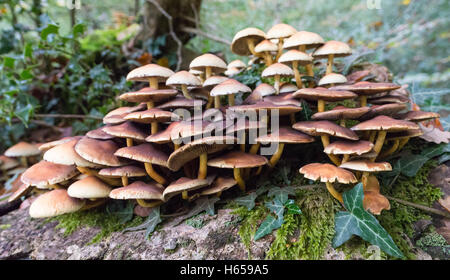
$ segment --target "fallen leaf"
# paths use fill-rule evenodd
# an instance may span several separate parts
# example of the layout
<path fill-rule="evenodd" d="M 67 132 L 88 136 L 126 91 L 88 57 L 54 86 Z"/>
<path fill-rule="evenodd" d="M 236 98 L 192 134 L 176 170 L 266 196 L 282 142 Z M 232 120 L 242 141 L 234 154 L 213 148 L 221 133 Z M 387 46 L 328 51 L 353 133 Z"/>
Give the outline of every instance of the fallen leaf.
<path fill-rule="evenodd" d="M 444 143 L 449 143 L 450 141 L 450 132 L 446 131 L 441 131 L 440 129 L 433 127 L 427 127 L 421 124 L 419 124 L 420 127 L 424 133 L 424 134 L 418 137 L 422 138 L 428 142 L 432 142 L 437 144 Z"/>
<path fill-rule="evenodd" d="M 389 210 L 390 208 L 390 204 L 388 199 L 379 193 L 374 191 L 364 191 L 364 193 L 363 206 L 366 211 L 370 211 L 371 213 L 376 215 L 380 215 L 382 210 Z"/>

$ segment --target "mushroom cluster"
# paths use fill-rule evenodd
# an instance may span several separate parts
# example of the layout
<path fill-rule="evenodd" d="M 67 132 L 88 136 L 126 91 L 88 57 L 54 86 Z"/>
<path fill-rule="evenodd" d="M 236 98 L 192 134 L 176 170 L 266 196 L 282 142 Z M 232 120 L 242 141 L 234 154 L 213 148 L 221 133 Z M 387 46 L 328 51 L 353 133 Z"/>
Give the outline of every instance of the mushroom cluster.
<path fill-rule="evenodd" d="M 40 194 L 28 210 L 32 218 L 47 217 L 98 207 L 110 199 L 133 200 L 140 207 L 154 207 L 174 201 L 192 201 L 202 196 L 219 195 L 236 185 L 245 192 L 249 179 L 259 175 L 264 170 L 270 172 L 282 156 L 285 145 L 308 144 L 320 136 L 324 150 L 332 163 L 313 163 L 302 166 L 299 172 L 309 179 L 324 182 L 331 195 L 342 202 L 342 195 L 335 187 L 336 183 L 351 185 L 363 181 L 365 194 L 364 207 L 376 214 L 389 207 L 389 202 L 380 193 L 380 186 L 374 173 L 391 170 L 390 164 L 381 160 L 402 148 L 410 138 L 422 134 L 417 122 L 439 117 L 434 113 L 407 111 L 406 97 L 395 93 L 401 86 L 388 82 L 361 81 L 365 76 L 353 81 L 338 73 L 334 59 L 349 55 L 353 52 L 346 43 L 335 41 L 326 42 L 319 34 L 298 30 L 286 24 L 277 24 L 266 33 L 256 28 L 247 28 L 236 33 L 230 49 L 236 54 L 251 57 L 251 63 L 265 63 L 265 68 L 261 76 L 273 78 L 273 84 L 261 83 L 253 90 L 232 77 L 250 67 L 238 59 L 229 63 L 212 54 L 204 54 L 191 61 L 189 71 L 174 72 L 168 68 L 155 64 L 145 65 L 132 70 L 126 80 L 149 83 L 140 89 L 122 94 L 118 98 L 130 104 L 107 113 L 103 119 L 103 126 L 82 136 L 68 137 L 40 145 L 39 149 L 33 145 L 20 143 L 10 148 L 0 159 L 3 172 L 20 165 L 14 158 L 19 157 L 24 168 L 28 165 L 27 158 L 43 153 L 43 159 L 24 170 L 19 179 L 17 190 L 9 197 L 10 201 L 35 193 Z M 297 121 L 298 112 L 302 111 L 302 103 L 317 111 L 310 120 Z M 314 69 L 314 60 L 327 59 L 326 69 Z M 354 104 L 351 109 L 338 104 Z M 286 76 L 290 82 L 281 82 Z M 323 77 L 317 77 L 318 73 L 324 73 Z M 267 145 L 275 147 L 268 150 Z"/>

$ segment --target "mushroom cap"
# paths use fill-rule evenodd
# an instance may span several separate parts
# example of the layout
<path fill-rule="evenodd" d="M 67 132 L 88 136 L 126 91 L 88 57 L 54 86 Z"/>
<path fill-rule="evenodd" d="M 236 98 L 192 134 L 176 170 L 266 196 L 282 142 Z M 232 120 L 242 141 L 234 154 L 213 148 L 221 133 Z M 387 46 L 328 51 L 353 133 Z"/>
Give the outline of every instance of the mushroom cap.
<path fill-rule="evenodd" d="M 192 179 L 184 177 L 182 177 L 175 181 L 165 188 L 163 194 L 164 200 L 167 200 L 171 197 L 183 192 L 184 191 L 191 191 L 208 186 L 211 184 L 215 177 L 216 176 L 212 175 L 204 179 Z"/>
<path fill-rule="evenodd" d="M 264 70 L 261 75 L 263 77 L 273 77 L 277 75 L 281 76 L 285 76 L 289 77 L 294 76 L 294 73 L 292 69 L 288 66 L 284 64 L 280 63 L 275 63 L 269 66 L 265 69 Z"/>
<path fill-rule="evenodd" d="M 140 177 L 145 176 L 147 175 L 146 171 L 142 168 L 134 165 L 129 165 L 125 166 L 108 168 L 101 169 L 99 172 L 99 175 L 107 177 L 119 178 L 124 176 L 127 177 Z"/>
<path fill-rule="evenodd" d="M 196 140 L 186 144 L 173 152 L 169 157 L 167 164 L 168 168 L 174 171 L 178 171 L 182 167 L 188 162 L 194 159 L 199 157 L 201 154 L 206 153 L 208 154 L 220 151 L 225 149 L 229 146 L 237 142 L 237 138 L 230 136 L 212 136 Z"/>
<path fill-rule="evenodd" d="M 362 120 L 366 120 L 371 119 L 379 115 L 391 116 L 397 113 L 406 109 L 408 109 L 407 108 L 406 104 L 402 104 L 392 103 L 394 104 L 375 105 L 371 106 L 369 111 L 360 118 Z"/>
<path fill-rule="evenodd" d="M 261 41 L 265 39 L 265 33 L 261 30 L 256 28 L 250 27 L 242 30 L 236 33 L 232 41 L 231 48 L 232 52 L 238 55 L 245 56 L 250 55 L 251 53 L 248 47 L 247 40 L 248 39 L 253 40 L 255 45 L 256 45 Z"/>
<path fill-rule="evenodd" d="M 196 99 L 189 99 L 182 97 L 178 97 L 174 99 L 157 106 L 157 108 L 162 109 L 174 109 L 183 108 L 188 109 L 196 107 L 202 107 L 206 102 L 207 101 Z"/>
<path fill-rule="evenodd" d="M 75 146 L 79 140 L 75 139 L 56 146 L 48 150 L 44 154 L 43 159 L 46 161 L 57 164 L 68 165 L 74 165 L 83 167 L 97 168 L 101 166 L 86 160 L 79 155 L 75 150 Z"/>
<path fill-rule="evenodd" d="M 111 140 L 115 138 L 115 137 L 111 135 L 104 132 L 103 129 L 105 127 L 99 127 L 99 128 L 92 130 L 86 133 L 86 137 L 99 140 Z M 81 140 L 81 137 L 80 138 Z"/>
<path fill-rule="evenodd" d="M 16 159 L 12 158 L 10 158 L 4 155 L 0 155 L 0 159 L 2 163 L 0 165 L 0 169 L 3 170 L 8 170 L 13 168 L 19 165 L 20 163 Z"/>
<path fill-rule="evenodd" d="M 241 72 L 241 70 L 237 68 L 233 67 L 229 68 L 227 68 L 227 70 L 223 73 L 228 77 L 230 77 L 236 75 Z"/>
<path fill-rule="evenodd" d="M 60 139 L 48 142 L 42 144 L 38 147 L 41 152 L 44 152 L 56 146 L 73 140 L 78 139 L 78 140 L 82 138 L 84 136 L 71 136 L 67 137 L 64 137 Z"/>
<path fill-rule="evenodd" d="M 200 194 L 203 196 L 215 194 L 226 190 L 236 185 L 237 183 L 233 178 L 227 177 L 217 177 L 211 185 L 211 186 L 202 190 Z"/>
<path fill-rule="evenodd" d="M 117 188 L 113 190 L 109 193 L 109 197 L 113 199 L 140 199 L 159 200 L 163 200 L 163 192 L 164 188 L 160 184 L 154 183 L 145 183 L 140 181 L 136 181 L 131 184 L 124 187 Z"/>
<path fill-rule="evenodd" d="M 211 96 L 216 96 L 234 94 L 240 93 L 251 92 L 251 89 L 247 86 L 233 79 L 228 79 L 213 88 L 210 93 Z"/>
<path fill-rule="evenodd" d="M 256 45 L 254 49 L 256 53 L 269 52 L 274 52 L 278 51 L 278 46 L 270 41 L 270 40 L 265 39 Z"/>
<path fill-rule="evenodd" d="M 93 139 L 85 137 L 78 141 L 78 142 L 75 146 L 75 151 L 83 158 L 88 161 L 98 164 L 108 166 L 119 166 L 124 165 L 114 154 L 119 147 L 116 143 L 111 140 L 105 140 L 105 141 Z"/>
<path fill-rule="evenodd" d="M 283 83 L 280 87 L 280 91 L 279 89 L 280 94 L 285 93 L 292 93 L 298 90 L 298 88 L 295 84 L 287 83 Z"/>
<path fill-rule="evenodd" d="M 319 35 L 316 33 L 305 31 L 300 31 L 295 33 L 287 39 L 285 40 L 283 45 L 283 49 L 290 49 L 297 48 L 302 45 L 306 45 L 306 49 L 319 47 L 325 43 L 324 39 Z"/>
<path fill-rule="evenodd" d="M 250 168 L 262 166 L 268 163 L 267 158 L 259 155 L 250 154 L 239 151 L 232 151 L 218 157 L 212 159 L 208 161 L 207 165 L 212 167 L 223 168 Z"/>
<path fill-rule="evenodd" d="M 280 23 L 273 26 L 267 31 L 266 36 L 267 39 L 276 39 L 289 37 L 297 32 L 297 30 L 293 27 L 287 24 L 281 23 Z"/>
<path fill-rule="evenodd" d="M 129 72 L 126 78 L 127 81 L 141 81 L 148 82 L 149 78 L 158 78 L 158 81 L 164 81 L 172 75 L 174 74 L 174 72 L 168 68 L 161 66 L 157 64 L 148 64 L 143 66 L 142 66 L 132 70 L 133 71 Z"/>
<path fill-rule="evenodd" d="M 69 179 L 73 177 L 78 174 L 76 168 L 72 165 L 67 165 L 57 164 L 45 161 L 40 161 L 29 168 L 21 175 L 21 179 L 23 183 L 40 188 L 47 188 L 47 186 L 60 183 Z"/>
<path fill-rule="evenodd" d="M 378 192 L 370 191 L 364 191 L 363 206 L 366 211 L 370 211 L 372 213 L 376 215 L 380 215 L 382 210 L 387 209 L 385 210 L 390 210 L 390 205 L 389 200 Z"/>
<path fill-rule="evenodd" d="M 328 101 L 330 102 L 339 101 L 356 98 L 358 96 L 354 93 L 349 91 L 342 91 L 332 90 L 319 87 L 321 88 L 304 88 L 300 89 L 293 94 L 293 98 L 302 98 L 302 99 L 315 101 L 320 100 Z"/>
<path fill-rule="evenodd" d="M 320 179 L 321 182 L 328 182 L 332 183 L 337 181 L 337 182 L 345 184 L 353 183 L 357 182 L 357 180 L 353 173 L 342 168 L 337 167 L 331 164 L 325 163 L 312 163 L 304 166 L 299 169 L 299 172 L 304 175 L 305 178 L 316 181 L 316 180 Z"/>
<path fill-rule="evenodd" d="M 177 121 L 179 120 L 179 116 L 169 111 L 162 110 L 157 108 L 152 108 L 147 110 L 143 111 L 134 112 L 129 114 L 124 117 L 125 120 L 127 120 L 135 122 L 148 124 L 154 122 L 164 122 Z"/>
<path fill-rule="evenodd" d="M 133 107 L 120 107 L 113 110 L 106 114 L 103 119 L 103 123 L 106 124 L 119 124 L 124 122 L 125 121 L 123 117 L 132 112 L 142 110 L 146 108 L 146 105 L 142 103 L 138 105 Z"/>
<path fill-rule="evenodd" d="M 182 85 L 191 86 L 201 86 L 201 81 L 195 76 L 187 71 L 183 70 L 176 73 L 169 77 L 166 81 L 166 85 L 173 86 L 178 86 Z"/>
<path fill-rule="evenodd" d="M 213 87 L 229 79 L 228 77 L 220 76 L 211 76 L 203 82 L 203 87 Z"/>
<path fill-rule="evenodd" d="M 280 91 L 280 94 L 278 95 L 267 96 L 263 98 L 264 101 L 274 103 L 272 104 L 281 105 L 285 105 L 290 106 L 288 105 L 296 106 L 301 108 L 302 104 L 301 101 L 298 100 L 293 98 L 293 93 L 283 94 Z"/>
<path fill-rule="evenodd" d="M 266 135 L 260 136 L 256 139 L 257 142 L 264 143 L 285 143 L 290 144 L 305 143 L 309 143 L 314 142 L 314 138 L 310 137 L 310 136 L 300 132 L 288 127 L 282 127 L 278 129 L 278 130 Z"/>
<path fill-rule="evenodd" d="M 236 68 L 240 69 L 248 67 L 247 66 L 244 62 L 238 59 L 231 61 L 227 66 L 228 70 L 230 68 Z"/>
<path fill-rule="evenodd" d="M 203 134 L 208 135 L 217 128 L 213 123 L 208 122 L 200 120 L 195 120 L 191 121 L 181 121 L 172 123 L 164 130 L 155 134 L 148 136 L 146 139 L 147 142 L 162 144 L 177 140 L 182 139 L 199 136 Z"/>
<path fill-rule="evenodd" d="M 318 85 L 320 86 L 332 84 L 342 84 L 347 82 L 347 78 L 344 75 L 336 73 L 331 73 L 324 76 L 319 80 Z"/>
<path fill-rule="evenodd" d="M 327 58 L 329 57 L 327 56 L 333 54 L 335 58 L 336 57 L 342 57 L 347 56 L 352 54 L 352 50 L 351 49 L 346 43 L 332 40 L 327 42 L 316 50 L 313 54 L 313 57 L 318 58 Z"/>
<path fill-rule="evenodd" d="M 299 65 L 304 65 L 308 64 L 312 62 L 313 58 L 312 56 L 306 53 L 296 50 L 289 50 L 281 55 L 279 58 L 278 62 L 283 63 L 291 63 L 295 61 L 299 62 Z"/>
<path fill-rule="evenodd" d="M 312 119 L 315 120 L 330 120 L 351 119 L 357 119 L 364 115 L 365 114 L 370 111 L 370 107 L 369 107 L 347 108 L 343 106 L 337 106 L 331 110 L 323 112 L 318 112 L 312 115 Z"/>
<path fill-rule="evenodd" d="M 391 165 L 387 162 L 373 162 L 369 160 L 352 160 L 354 161 L 349 161 L 342 164 L 338 167 L 357 171 L 373 172 L 386 171 L 391 171 L 392 169 Z"/>
<path fill-rule="evenodd" d="M 112 188 L 105 183 L 101 180 L 94 176 L 88 176 L 84 178 L 73 183 L 68 187 L 67 192 L 69 196 L 77 198 L 90 199 L 103 198 L 107 198 L 112 189 Z"/>
<path fill-rule="evenodd" d="M 388 94 L 388 95 L 379 98 L 375 98 L 368 100 L 369 103 L 374 104 L 387 104 L 392 103 L 401 104 L 405 104 L 410 102 L 410 100 L 408 97 L 398 96 L 392 96 Z"/>
<path fill-rule="evenodd" d="M 8 198 L 8 202 L 11 202 L 16 200 L 28 194 L 33 188 L 32 186 L 24 183 L 21 183 L 16 191 Z M 20 178 L 19 179 L 20 181 Z"/>
<path fill-rule="evenodd" d="M 208 53 L 201 55 L 192 60 L 189 66 L 190 69 L 200 70 L 204 70 L 206 67 L 210 67 L 214 73 L 219 73 L 223 72 L 227 69 L 227 65 L 226 64 L 222 59 L 215 55 Z"/>
<path fill-rule="evenodd" d="M 271 102 L 266 101 L 262 101 L 254 104 L 246 105 L 242 105 L 232 106 L 228 107 L 228 109 L 237 113 L 243 113 L 247 112 L 254 111 L 257 113 L 261 110 L 271 111 L 274 110 L 278 110 L 279 114 L 279 116 L 289 115 L 289 114 L 298 112 L 302 110 L 302 107 L 297 106 L 293 105 L 281 105 L 275 104 Z"/>
<path fill-rule="evenodd" d="M 356 133 L 349 129 L 338 125 L 329 121 L 302 121 L 295 123 L 292 127 L 295 129 L 305 133 L 312 136 L 319 136 L 326 135 L 333 136 L 350 140 L 357 140 L 359 139 Z"/>
<path fill-rule="evenodd" d="M 162 166 L 167 166 L 168 156 L 163 152 L 155 148 L 152 144 L 148 143 L 145 143 L 135 146 L 119 148 L 114 154 L 116 156 L 126 158 L 137 161 L 146 163 L 150 163 Z"/>
<path fill-rule="evenodd" d="M 86 201 L 76 198 L 70 197 L 65 189 L 56 189 L 41 195 L 35 200 L 34 200 L 29 209 L 29 213 L 32 218 L 42 218 L 51 217 L 63 214 L 75 212 L 81 209 L 84 205 Z"/>
<path fill-rule="evenodd" d="M 398 120 L 385 116 L 381 115 L 374 118 L 370 120 L 362 122 L 352 127 L 351 130 L 356 131 L 385 131 L 396 132 L 414 129 L 420 129 L 416 123 L 411 122 L 402 120 Z"/>
<path fill-rule="evenodd" d="M 5 151 L 4 155 L 8 157 L 25 157 L 39 155 L 41 152 L 38 147 L 39 146 L 22 141 L 12 146 Z"/>
<path fill-rule="evenodd" d="M 391 83 L 383 83 L 371 82 L 363 81 L 350 85 L 341 85 L 329 88 L 332 90 L 338 90 L 351 91 L 359 94 L 360 95 L 372 95 L 383 92 L 398 89 L 402 86 Z"/>
<path fill-rule="evenodd" d="M 401 114 L 395 115 L 395 118 L 403 119 L 403 120 L 415 122 L 419 122 L 432 119 L 439 118 L 440 116 L 439 114 L 434 112 L 416 111 L 411 111 Z"/>
<path fill-rule="evenodd" d="M 131 102 L 148 102 L 152 101 L 156 102 L 160 102 L 169 100 L 175 97 L 178 93 L 178 91 L 174 89 L 154 89 L 146 87 L 137 91 L 124 93 L 119 96 L 119 99 L 124 101 Z M 124 113 L 130 113 L 134 111 L 129 112 Z"/>
<path fill-rule="evenodd" d="M 356 155 L 354 154 L 359 155 L 370 152 L 374 146 L 372 142 L 362 140 L 356 141 L 347 141 L 339 140 L 341 141 L 336 141 L 330 144 L 324 148 L 324 152 L 328 154 L 343 155 L 341 154 Z"/>
<path fill-rule="evenodd" d="M 103 131 L 106 133 L 116 137 L 123 138 L 129 138 L 139 140 L 144 140 L 147 136 L 147 134 L 145 133 L 138 127 L 130 121 L 127 121 L 119 125 L 113 126 L 107 126 L 103 127 Z"/>
<path fill-rule="evenodd" d="M 234 125 L 234 123 L 227 127 L 226 129 L 226 133 L 227 135 L 231 135 L 235 133 L 236 132 L 247 130 L 258 130 L 256 129 L 267 127 L 267 123 L 262 121 L 253 121 L 246 119 L 239 119 Z"/>
<path fill-rule="evenodd" d="M 407 130 L 405 131 L 388 133 L 386 136 L 386 140 L 399 140 L 408 138 L 417 137 L 422 135 L 425 133 L 420 129 L 410 129 L 412 130 Z"/>

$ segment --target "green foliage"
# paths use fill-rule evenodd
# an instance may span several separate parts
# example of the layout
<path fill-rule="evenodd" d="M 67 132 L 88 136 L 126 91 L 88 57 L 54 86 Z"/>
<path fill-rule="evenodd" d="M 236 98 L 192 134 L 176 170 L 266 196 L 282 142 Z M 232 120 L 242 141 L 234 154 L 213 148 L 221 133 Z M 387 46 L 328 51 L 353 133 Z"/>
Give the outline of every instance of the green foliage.
<path fill-rule="evenodd" d="M 416 243 L 417 246 L 423 249 L 426 249 L 426 247 L 432 247 L 436 246 L 439 247 L 450 248 L 450 247 L 444 237 L 438 233 L 434 231 L 434 232 L 429 233 L 421 237 Z"/>
<path fill-rule="evenodd" d="M 202 228 L 204 225 L 203 215 L 201 214 L 194 216 L 186 220 L 185 223 L 190 226 L 194 228 Z"/>
<path fill-rule="evenodd" d="M 150 213 L 149 214 L 146 220 L 142 223 L 136 226 L 124 228 L 124 232 L 128 231 L 132 231 L 145 230 L 145 235 L 144 233 L 145 238 L 148 238 L 153 231 L 155 230 L 157 225 L 162 221 L 160 215 L 160 207 L 158 206 L 159 207 L 154 207 Z"/>

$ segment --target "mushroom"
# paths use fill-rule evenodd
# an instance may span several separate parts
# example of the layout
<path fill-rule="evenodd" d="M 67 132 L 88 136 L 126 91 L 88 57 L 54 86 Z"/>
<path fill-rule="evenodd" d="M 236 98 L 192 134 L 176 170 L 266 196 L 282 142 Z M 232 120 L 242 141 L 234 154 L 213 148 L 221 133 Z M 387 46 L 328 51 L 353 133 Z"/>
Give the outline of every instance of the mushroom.
<path fill-rule="evenodd" d="M 325 182 L 328 190 L 332 196 L 342 203 L 343 201 L 342 194 L 337 191 L 334 187 L 332 183 L 337 182 L 345 184 L 356 183 L 357 180 L 353 173 L 342 168 L 337 167 L 327 163 L 323 164 L 319 163 L 311 163 L 300 168 L 299 172 L 304 175 L 305 178 L 316 181 L 316 180 L 320 179 L 321 182 Z"/>
<path fill-rule="evenodd" d="M 167 163 L 168 157 L 165 153 L 155 148 L 152 144 L 148 143 L 144 143 L 136 146 L 126 147 L 121 148 L 115 151 L 114 155 L 119 157 L 126 158 L 144 163 L 145 169 L 148 175 L 158 183 L 163 185 L 167 183 L 167 180 L 156 172 L 153 168 L 153 164 L 162 166 L 167 167 Z"/>
<path fill-rule="evenodd" d="M 152 123 L 158 123 L 174 121 L 178 121 L 179 117 L 178 115 L 168 111 L 162 110 L 158 108 L 153 108 L 144 111 L 140 111 L 131 113 L 123 117 L 125 120 L 140 123 L 151 124 L 151 129 L 158 128 L 158 126 Z M 151 135 L 157 133 L 157 131 L 151 131 Z M 138 139 L 141 140 L 143 139 Z"/>
<path fill-rule="evenodd" d="M 123 117 L 129 113 L 145 109 L 146 105 L 142 103 L 138 105 L 133 107 L 127 107 L 129 106 L 121 107 L 117 108 L 107 113 L 103 118 L 103 123 L 106 125 L 114 125 L 119 124 L 124 122 L 124 121 Z M 120 100 L 122 95 L 118 97 Z M 128 93 L 123 94 L 126 95 L 130 93 Z M 175 93 L 176 95 L 176 90 Z"/>
<path fill-rule="evenodd" d="M 266 38 L 270 40 L 278 40 L 278 51 L 275 60 L 275 62 L 277 62 L 282 52 L 284 40 L 285 39 L 291 36 L 297 32 L 297 30 L 293 27 L 287 24 L 281 23 L 275 25 L 268 30 L 266 34 Z"/>
<path fill-rule="evenodd" d="M 337 41 L 329 41 L 324 44 L 324 45 L 320 47 L 313 53 L 313 57 L 319 59 L 323 58 L 327 58 L 328 59 L 326 71 L 326 74 L 329 74 L 333 72 L 332 65 L 333 67 L 333 62 L 334 58 L 347 56 L 352 54 L 352 51 L 350 47 L 345 43 Z M 366 105 L 361 105 L 364 106 Z"/>
<path fill-rule="evenodd" d="M 244 100 L 242 104 L 245 105 L 254 104 L 260 101 L 263 101 L 263 97 L 271 95 L 276 94 L 276 91 L 274 87 L 266 83 L 261 83 L 256 87 L 248 97 Z"/>
<path fill-rule="evenodd" d="M 103 129 L 105 126 L 92 130 L 88 132 L 87 132 L 85 136 L 93 139 L 102 140 L 113 140 L 115 137 L 113 135 L 107 134 L 107 133 L 103 131 Z"/>
<path fill-rule="evenodd" d="M 148 64 L 137 68 L 129 72 L 126 78 L 127 81 L 140 81 L 149 82 L 149 87 L 153 89 L 158 90 L 160 81 L 164 81 L 168 78 L 174 74 L 174 72 L 168 68 L 161 66 L 157 64 Z"/>
<path fill-rule="evenodd" d="M 343 75 L 335 73 L 329 73 L 331 74 L 327 74 L 320 79 L 318 83 L 318 86 L 322 87 L 329 86 L 327 87 L 332 87 L 336 85 L 337 84 L 343 84 L 347 83 L 347 78 Z"/>
<path fill-rule="evenodd" d="M 84 136 L 70 136 L 68 137 L 64 137 L 60 139 L 48 142 L 43 144 L 38 147 L 41 152 L 45 152 L 50 149 L 58 145 L 71 141 L 76 139 L 78 140 L 82 138 Z M 0 157 L 1 159 L 1 155 Z"/>
<path fill-rule="evenodd" d="M 67 165 L 57 164 L 45 161 L 40 161 L 29 168 L 21 175 L 21 179 L 23 183 L 36 187 L 40 189 L 55 189 L 62 188 L 58 184 L 70 179 L 78 174 L 76 168 L 72 165 Z"/>
<path fill-rule="evenodd" d="M 160 205 L 164 202 L 163 195 L 164 188 L 161 185 L 153 183 L 146 183 L 139 181 L 138 181 L 126 186 L 112 190 L 109 194 L 109 197 L 113 199 L 127 199 L 125 200 L 135 199 L 140 206 L 145 207 L 155 207 Z"/>
<path fill-rule="evenodd" d="M 341 126 L 346 127 L 346 120 L 353 120 L 358 119 L 363 116 L 370 111 L 370 107 L 347 108 L 343 106 L 337 106 L 331 110 L 322 112 L 318 112 L 312 115 L 312 120 L 324 120 L 339 121 Z"/>
<path fill-rule="evenodd" d="M 27 158 L 30 157 L 39 155 L 41 152 L 36 145 L 25 142 L 22 141 L 12 146 L 5 151 L 4 155 L 8 157 L 16 157 L 20 158 L 21 163 L 23 167 L 27 167 L 28 166 L 28 162 Z"/>
<path fill-rule="evenodd" d="M 363 186 L 367 186 L 368 179 L 369 175 L 370 172 L 391 171 L 392 169 L 391 165 L 387 162 L 374 162 L 370 160 L 354 160 L 343 163 L 338 167 L 357 171 L 362 171 L 363 173 L 361 180 L 363 184 Z"/>
<path fill-rule="evenodd" d="M 203 69 L 205 73 L 205 78 L 207 79 L 211 77 L 213 73 L 217 73 L 216 74 L 224 72 L 227 68 L 226 64 L 222 59 L 217 56 L 213 54 L 208 53 L 199 56 L 192 60 L 189 66 L 190 69 L 198 70 L 202 71 Z"/>
<path fill-rule="evenodd" d="M 312 101 L 317 101 L 318 112 L 325 112 L 325 101 L 332 102 L 341 101 L 351 99 L 353 99 L 358 96 L 354 93 L 349 91 L 341 91 L 333 90 L 319 87 L 317 88 L 306 88 L 300 89 L 293 94 L 293 98 L 299 98 Z"/>
<path fill-rule="evenodd" d="M 128 178 L 131 177 L 142 177 L 147 175 L 146 171 L 143 169 L 137 166 L 132 165 L 128 165 L 126 166 L 116 167 L 104 168 L 99 171 L 99 175 L 106 177 L 115 178 L 121 178 L 122 182 L 122 186 L 127 186 L 129 183 Z"/>
<path fill-rule="evenodd" d="M 232 68 L 226 68 L 228 69 L 224 72 L 225 76 L 230 77 L 234 76 L 240 73 L 241 71 L 241 70 L 235 67 L 230 67 Z"/>
<path fill-rule="evenodd" d="M 281 63 L 275 63 L 265 68 L 261 75 L 264 78 L 274 77 L 275 83 L 274 81 L 274 86 L 277 95 L 279 94 L 280 86 L 280 78 L 283 77 L 293 77 L 294 75 L 294 71 L 289 67 Z"/>
<path fill-rule="evenodd" d="M 389 141 L 394 141 L 394 144 L 389 150 L 381 152 L 379 158 L 384 158 L 391 154 L 397 150 L 398 151 L 400 150 L 406 145 L 410 138 L 417 137 L 422 135 L 425 133 L 420 129 L 410 129 L 412 130 L 408 130 L 400 132 L 388 133 L 386 136 L 386 140 Z"/>
<path fill-rule="evenodd" d="M 195 76 L 192 74 L 186 71 L 180 71 L 169 77 L 166 82 L 166 85 L 171 86 L 180 86 L 183 93 L 184 97 L 188 99 L 192 99 L 192 95 L 191 97 L 189 93 L 187 87 L 190 86 L 198 87 L 202 85 L 201 81 Z"/>
<path fill-rule="evenodd" d="M 281 63 L 291 63 L 292 65 L 292 69 L 294 70 L 294 74 L 296 83 L 297 88 L 302 88 L 303 86 L 300 73 L 298 69 L 299 65 L 307 65 L 311 63 L 313 59 L 310 55 L 300 51 L 296 50 L 291 50 L 281 55 L 278 61 Z"/>
<path fill-rule="evenodd" d="M 200 178 L 194 179 L 183 177 L 180 178 L 174 182 L 172 182 L 165 190 L 164 188 L 163 197 L 165 201 L 178 194 L 182 193 L 182 199 L 191 200 L 199 196 L 200 194 L 189 197 L 188 191 L 192 191 L 211 185 L 212 181 L 214 180 L 215 176 L 208 176 L 208 177 L 201 179 Z"/>
<path fill-rule="evenodd" d="M 220 96 L 223 95 L 227 95 L 228 97 L 228 105 L 230 106 L 234 106 L 234 100 L 235 94 L 240 93 L 252 92 L 251 91 L 251 89 L 247 86 L 233 79 L 229 79 L 225 81 L 216 86 L 211 90 L 210 95 L 214 97 L 214 107 L 216 108 L 220 108 Z"/>
<path fill-rule="evenodd" d="M 368 82 L 364 81 L 360 82 L 350 85 L 341 85 L 329 88 L 332 90 L 336 90 L 351 91 L 357 93 L 359 96 L 360 102 L 360 106 L 362 107 L 367 105 L 367 96 L 374 95 L 383 92 L 395 90 L 400 88 L 401 86 L 391 83 L 380 83 Z"/>
<path fill-rule="evenodd" d="M 75 212 L 80 210 L 85 205 L 85 201 L 80 199 L 70 197 L 65 189 L 57 189 L 40 195 L 31 205 L 29 211 L 29 215 L 33 218 L 44 218 L 57 216 L 63 214 Z"/>
<path fill-rule="evenodd" d="M 264 57 L 266 66 L 268 66 L 272 65 L 273 61 L 273 57 L 272 53 L 275 53 L 276 54 L 278 50 L 278 46 L 270 41 L 268 40 L 264 40 L 259 43 L 259 44 L 255 46 L 255 52 L 258 53 L 262 53 L 261 57 L 262 56 Z"/>
<path fill-rule="evenodd" d="M 221 197 L 222 192 L 236 185 L 237 181 L 232 178 L 226 177 L 217 177 L 214 181 L 209 188 L 205 188 L 205 189 L 201 191 L 200 195 L 202 196 L 206 196 L 215 194 L 217 197 Z"/>
<path fill-rule="evenodd" d="M 265 128 L 267 127 L 267 123 L 260 121 L 250 121 L 244 118 L 239 118 L 235 124 L 233 124 L 226 128 L 226 135 L 230 136 L 234 136 L 236 132 L 237 139 L 239 139 L 240 149 L 243 152 L 247 151 L 246 150 L 246 140 L 247 130 L 249 133 L 249 139 L 250 137 L 250 132 L 254 133 L 256 136 L 256 131 L 261 128 Z"/>
<path fill-rule="evenodd" d="M 324 148 L 324 152 L 327 154 L 339 155 L 343 155 L 342 163 L 349 161 L 349 156 L 354 155 L 361 155 L 370 152 L 374 146 L 372 142 L 362 140 L 356 141 L 339 140 L 334 142 L 330 144 Z"/>
<path fill-rule="evenodd" d="M 227 65 L 227 69 L 234 68 L 236 68 L 240 70 L 245 69 L 247 66 L 244 62 L 238 59 L 232 61 Z"/>
<path fill-rule="evenodd" d="M 379 115 L 392 116 L 401 111 L 405 110 L 408 107 L 404 104 L 385 104 L 383 105 L 372 105 L 370 108 L 369 112 L 368 112 L 360 117 L 360 121 L 365 120 L 371 119 Z"/>
<path fill-rule="evenodd" d="M 131 122 L 127 121 L 119 125 L 113 126 L 105 126 L 103 129 L 104 132 L 110 135 L 121 138 L 126 138 L 126 145 L 129 146 L 133 146 L 133 140 L 136 140 L 143 141 L 147 136 L 142 130 Z"/>
<path fill-rule="evenodd" d="M 255 56 L 258 56 L 254 49 L 257 44 L 261 41 L 265 39 L 265 33 L 257 28 L 250 27 L 242 30 L 236 33 L 232 41 L 231 48 L 232 52 L 238 55 L 245 56 L 252 54 Z"/>
<path fill-rule="evenodd" d="M 181 109 L 179 108 L 187 109 L 191 109 L 200 108 L 206 103 L 204 100 L 194 99 L 187 99 L 183 97 L 178 97 L 174 99 L 157 106 L 158 109 L 164 109 L 162 110 L 171 109 Z"/>
<path fill-rule="evenodd" d="M 91 208 L 96 207 L 106 202 L 106 197 L 107 199 L 112 188 L 94 176 L 88 176 L 84 178 L 73 183 L 69 186 L 67 190 L 67 194 L 71 197 L 82 199 L 87 199 L 93 203 L 86 203 L 82 210 L 90 209 Z"/>
<path fill-rule="evenodd" d="M 223 168 L 232 168 L 234 172 L 234 178 L 238 184 L 241 190 L 244 191 L 246 187 L 245 182 L 241 176 L 241 168 L 252 168 L 262 166 L 268 163 L 268 161 L 265 157 L 258 155 L 245 153 L 238 151 L 233 151 L 212 159 L 208 161 L 207 165 L 212 167 Z"/>

